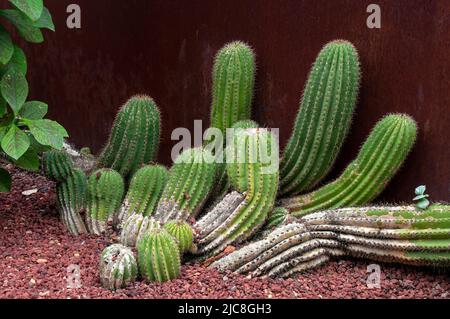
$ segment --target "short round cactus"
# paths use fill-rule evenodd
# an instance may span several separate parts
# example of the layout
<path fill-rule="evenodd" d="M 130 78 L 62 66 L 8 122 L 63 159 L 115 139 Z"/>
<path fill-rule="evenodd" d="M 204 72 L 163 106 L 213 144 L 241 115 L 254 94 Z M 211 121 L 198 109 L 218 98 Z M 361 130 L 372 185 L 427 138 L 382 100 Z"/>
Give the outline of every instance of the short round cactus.
<path fill-rule="evenodd" d="M 289 212 L 288 210 L 283 207 L 276 207 L 269 216 L 266 226 L 266 228 L 273 228 L 281 224 L 287 219 Z"/>
<path fill-rule="evenodd" d="M 187 251 L 192 247 L 193 241 L 193 232 L 191 226 L 186 222 L 182 220 L 172 220 L 163 225 L 164 227 L 170 235 L 171 235 L 177 240 L 179 249 L 182 254 Z"/>
<path fill-rule="evenodd" d="M 180 273 L 180 252 L 176 240 L 163 228 L 157 228 L 145 232 L 137 244 L 139 269 L 142 277 L 148 282 L 165 282 L 177 278 Z"/>
<path fill-rule="evenodd" d="M 114 244 L 104 249 L 100 257 L 100 279 L 103 287 L 112 290 L 124 288 L 129 284 L 135 281 L 138 273 L 137 263 L 132 251 L 128 248 L 119 244 Z"/>
<path fill-rule="evenodd" d="M 149 230 L 155 228 L 161 228 L 160 223 L 154 219 L 148 216 L 144 216 L 141 214 L 135 213 L 126 219 L 122 225 L 120 240 L 121 244 L 131 247 L 135 247 L 144 233 Z"/>

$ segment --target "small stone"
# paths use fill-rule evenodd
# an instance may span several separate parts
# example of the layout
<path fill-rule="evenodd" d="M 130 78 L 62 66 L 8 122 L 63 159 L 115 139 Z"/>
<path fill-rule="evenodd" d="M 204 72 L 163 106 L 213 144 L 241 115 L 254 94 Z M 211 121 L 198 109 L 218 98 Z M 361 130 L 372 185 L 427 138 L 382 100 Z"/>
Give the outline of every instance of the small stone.
<path fill-rule="evenodd" d="M 29 284 L 30 287 L 33 287 L 36 283 L 35 279 L 31 278 L 33 279 L 30 279 Z"/>
<path fill-rule="evenodd" d="M 80 255 L 77 251 L 76 253 L 74 253 L 75 258 L 76 257 L 80 257 Z"/>
<path fill-rule="evenodd" d="M 39 264 L 42 264 L 47 263 L 47 260 L 42 258 L 38 259 L 35 261 Z"/>
<path fill-rule="evenodd" d="M 26 234 L 30 234 L 34 233 L 30 230 L 26 231 Z"/>
<path fill-rule="evenodd" d="M 47 291 L 43 292 L 39 292 L 39 296 L 43 297 L 44 296 L 48 296 L 50 293 L 50 291 Z"/>
<path fill-rule="evenodd" d="M 29 196 L 38 192 L 38 189 L 36 188 L 28 190 L 22 192 L 22 195 L 27 196 Z"/>

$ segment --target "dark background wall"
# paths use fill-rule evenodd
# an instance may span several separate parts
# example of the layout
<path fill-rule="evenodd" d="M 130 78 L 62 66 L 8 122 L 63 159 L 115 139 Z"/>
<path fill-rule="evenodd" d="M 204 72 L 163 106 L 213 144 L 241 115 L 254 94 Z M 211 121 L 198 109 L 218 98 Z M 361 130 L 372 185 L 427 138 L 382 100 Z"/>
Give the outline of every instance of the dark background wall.
<path fill-rule="evenodd" d="M 348 39 L 354 43 L 360 54 L 363 75 L 359 101 L 350 134 L 329 180 L 337 176 L 354 156 L 375 122 L 388 112 L 404 112 L 410 114 L 418 121 L 420 132 L 416 147 L 405 165 L 381 197 L 381 201 L 410 201 L 415 185 L 426 184 L 433 199 L 449 201 L 450 195 L 450 149 L 448 145 L 450 126 L 450 0 L 237 0 L 125 0 L 45 0 L 55 20 L 57 33 L 47 32 L 45 44 L 24 46 L 29 58 L 31 91 L 32 97 L 47 101 L 50 106 L 50 117 L 57 119 L 68 129 L 72 141 L 79 146 L 89 146 L 97 152 L 105 141 L 116 111 L 121 104 L 133 94 L 146 93 L 152 96 L 161 108 L 163 121 L 163 136 L 159 160 L 170 165 L 171 131 L 178 126 L 193 128 L 193 119 L 203 119 L 208 126 L 211 95 L 211 70 L 214 54 L 224 43 L 237 39 L 249 42 L 256 51 L 258 68 L 253 117 L 263 125 L 280 128 L 282 147 L 289 136 L 309 69 L 317 53 L 326 42 L 338 38 Z M 82 11 L 82 27 L 79 31 L 66 28 L 66 6 L 71 3 L 80 4 Z M 380 4 L 382 12 L 382 29 L 368 29 L 366 7 L 371 3 Z"/>

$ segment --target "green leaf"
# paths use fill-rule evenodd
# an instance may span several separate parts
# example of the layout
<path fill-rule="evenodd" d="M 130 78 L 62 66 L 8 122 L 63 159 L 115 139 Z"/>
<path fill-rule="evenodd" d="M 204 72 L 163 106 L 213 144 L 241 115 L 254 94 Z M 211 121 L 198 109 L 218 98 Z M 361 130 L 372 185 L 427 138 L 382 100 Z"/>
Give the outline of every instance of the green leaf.
<path fill-rule="evenodd" d="M 14 50 L 13 42 L 12 41 L 10 35 L 6 29 L 1 25 L 0 26 L 0 64 L 4 65 L 8 63 L 12 57 Z"/>
<path fill-rule="evenodd" d="M 0 142 L 1 142 L 3 138 L 6 134 L 7 132 L 9 127 L 5 127 L 7 126 L 3 127 L 0 127 Z"/>
<path fill-rule="evenodd" d="M 48 29 L 52 31 L 55 31 L 55 27 L 50 13 L 48 9 L 45 6 L 44 8 L 41 17 L 36 21 L 32 24 L 36 27 L 40 28 L 44 28 Z"/>
<path fill-rule="evenodd" d="M 27 41 L 33 43 L 42 43 L 44 40 L 43 34 L 39 28 L 34 26 L 32 20 L 18 10 L 0 10 L 0 16 L 2 16 L 15 25 L 18 30 L 19 34 Z"/>
<path fill-rule="evenodd" d="M 429 197 L 429 195 L 425 195 L 427 194 L 423 195 L 418 195 L 412 199 L 414 200 L 412 201 L 417 201 L 422 199 L 425 198 Z"/>
<path fill-rule="evenodd" d="M 415 190 L 415 194 L 417 195 L 421 195 L 424 194 L 425 190 L 426 190 L 426 186 L 424 185 L 420 185 L 422 186 L 418 186 Z"/>
<path fill-rule="evenodd" d="M 33 171 L 37 171 L 38 170 L 40 165 L 38 153 L 33 149 L 30 147 L 25 154 L 18 159 L 15 163 L 15 164 L 21 168 Z"/>
<path fill-rule="evenodd" d="M 6 101 L 2 98 L 4 97 L 0 96 L 0 118 L 5 114 L 7 110 L 7 106 Z"/>
<path fill-rule="evenodd" d="M 46 114 L 48 110 L 48 105 L 45 103 L 38 101 L 29 101 L 24 104 L 21 109 L 19 114 L 22 118 L 34 120 L 42 119 Z"/>
<path fill-rule="evenodd" d="M 17 8 L 21 11 L 33 21 L 35 21 L 39 19 L 42 13 L 44 7 L 43 4 L 43 0 L 9 0 L 10 4 L 11 3 Z"/>
<path fill-rule="evenodd" d="M 31 133 L 39 143 L 43 145 L 47 145 L 57 149 L 61 149 L 64 141 L 64 137 L 68 137 L 67 131 L 61 125 L 54 121 L 46 119 L 41 119 L 39 120 L 24 120 L 25 124 L 29 127 Z"/>
<path fill-rule="evenodd" d="M 28 137 L 25 132 L 24 132 L 14 125 L 10 127 L 10 128 L 2 140 L 1 143 L 3 150 L 6 154 L 15 160 L 19 159 L 22 155 L 26 152 L 30 145 L 30 141 Z"/>
<path fill-rule="evenodd" d="M 11 188 L 12 184 L 11 176 L 10 176 L 9 172 L 4 169 L 0 167 L 0 192 L 9 192 Z"/>
<path fill-rule="evenodd" d="M 416 205 L 416 207 L 420 208 L 421 209 L 426 209 L 429 205 L 430 204 L 429 200 L 425 199 L 423 199 L 419 201 Z"/>
<path fill-rule="evenodd" d="M 0 89 L 2 94 L 4 98 L 12 108 L 15 114 L 17 114 L 24 103 L 28 95 L 28 84 L 24 75 L 17 72 L 11 69 L 10 71 L 3 76 L 0 82 Z"/>
<path fill-rule="evenodd" d="M 15 45 L 14 46 L 14 51 L 12 56 L 8 64 L 4 66 L 0 67 L 0 74 L 2 75 L 8 72 L 15 72 L 20 73 L 24 75 L 26 75 L 27 71 L 27 62 L 25 54 L 21 48 Z"/>

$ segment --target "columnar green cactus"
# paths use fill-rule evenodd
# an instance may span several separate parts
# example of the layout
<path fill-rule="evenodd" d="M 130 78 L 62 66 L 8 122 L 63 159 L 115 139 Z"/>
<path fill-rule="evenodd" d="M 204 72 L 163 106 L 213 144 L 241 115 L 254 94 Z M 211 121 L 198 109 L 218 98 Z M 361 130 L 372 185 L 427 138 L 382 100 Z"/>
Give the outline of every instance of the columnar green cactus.
<path fill-rule="evenodd" d="M 118 113 L 113 125 L 111 134 L 107 144 L 99 158 L 99 165 L 106 167 L 111 168 L 117 171 L 125 178 L 134 172 L 144 163 L 148 163 L 155 159 L 157 153 L 160 135 L 160 114 L 158 108 L 153 99 L 147 96 L 136 96 L 128 100 Z"/>
<path fill-rule="evenodd" d="M 301 102 L 300 108 L 296 118 L 293 132 L 284 151 L 280 167 L 280 195 L 284 196 L 297 194 L 311 189 L 328 173 L 335 160 L 350 126 L 352 116 L 356 102 L 360 79 L 359 57 L 356 50 L 350 42 L 338 40 L 328 44 L 322 49 L 313 66 L 308 79 Z"/>
<path fill-rule="evenodd" d="M 70 175 L 67 176 L 65 181 L 58 183 L 56 187 L 58 205 L 62 222 L 69 231 L 74 235 L 82 234 L 87 232 L 81 213 L 86 210 L 87 200 L 87 178 L 83 171 L 77 169 L 73 169 Z"/>
<path fill-rule="evenodd" d="M 251 272 L 254 276 L 265 275 L 286 277 L 298 272 L 313 268 L 327 261 L 330 257 L 345 256 L 351 256 L 387 262 L 393 262 L 414 265 L 420 265 L 450 267 L 450 206 L 446 205 L 436 204 L 423 211 L 413 206 L 381 207 L 367 207 L 347 208 L 313 213 L 296 219 L 296 221 L 279 227 L 262 240 L 250 244 L 215 262 L 212 266 L 242 273 Z"/>
<path fill-rule="evenodd" d="M 152 215 L 168 179 L 168 171 L 164 166 L 158 165 L 146 165 L 139 169 L 132 177 L 129 188 L 118 214 L 116 224 L 120 225 L 125 220 L 134 213 L 140 214 L 146 216 Z"/>
<path fill-rule="evenodd" d="M 66 180 L 71 174 L 74 168 L 71 160 L 69 156 L 65 152 L 57 150 L 50 150 L 43 154 L 42 164 L 44 172 L 48 177 L 56 181 L 61 182 Z"/>
<path fill-rule="evenodd" d="M 120 206 L 124 191 L 124 182 L 122 176 L 117 172 L 111 169 L 101 169 L 96 171 L 89 177 L 88 184 L 88 206 L 86 218 L 86 224 L 90 233 L 98 234 L 103 233 L 106 229 L 107 222 L 112 219 L 117 212 Z"/>
<path fill-rule="evenodd" d="M 217 165 L 211 152 L 201 148 L 194 148 L 183 151 L 177 158 L 174 164 L 170 170 L 169 177 L 160 200 L 156 209 L 155 218 L 165 222 L 171 219 L 182 219 L 186 220 L 190 217 L 194 218 L 199 212 L 209 195 L 215 182 Z"/>
<path fill-rule="evenodd" d="M 155 228 L 160 228 L 161 226 L 160 222 L 155 220 L 149 216 L 144 216 L 141 214 L 134 213 L 123 222 L 122 227 L 120 239 L 121 244 L 131 247 L 135 247 L 139 241 L 142 237 L 144 233 Z"/>
<path fill-rule="evenodd" d="M 227 146 L 227 173 L 232 187 L 236 190 L 228 195 L 193 226 L 197 231 L 196 240 L 197 254 L 215 254 L 220 252 L 228 245 L 244 241 L 253 235 L 264 223 L 274 203 L 278 187 L 278 146 L 272 133 L 265 129 L 247 129 L 238 131 L 234 136 L 233 143 Z"/>
<path fill-rule="evenodd" d="M 131 249 L 119 244 L 113 244 L 104 249 L 100 257 L 99 269 L 101 282 L 103 287 L 112 290 L 124 288 L 129 284 L 134 282 L 136 279 L 138 271 L 137 262 Z"/>
<path fill-rule="evenodd" d="M 157 228 L 146 232 L 137 244 L 138 256 L 138 263 L 141 275 L 147 282 L 165 282 L 177 278 L 180 273 L 180 252 L 176 240 L 163 228 Z"/>
<path fill-rule="evenodd" d="M 395 114 L 384 117 L 375 127 L 361 149 L 356 159 L 351 163 L 337 180 L 311 193 L 281 200 L 281 206 L 289 210 L 292 215 L 299 216 L 325 209 L 362 205 L 371 201 L 383 190 L 399 168 L 412 148 L 416 139 L 417 129 L 415 121 L 407 115 Z"/>
<path fill-rule="evenodd" d="M 172 235 L 177 241 L 180 252 L 183 253 L 187 252 L 192 247 L 193 241 L 193 232 L 191 226 L 187 222 L 180 220 L 172 220 L 163 225 L 164 227 L 170 235 Z"/>
<path fill-rule="evenodd" d="M 273 228 L 283 223 L 287 218 L 289 214 L 288 210 L 282 207 L 276 207 L 271 213 L 268 219 L 266 226 L 267 229 Z"/>
<path fill-rule="evenodd" d="M 215 60 L 213 71 L 213 95 L 211 121 L 211 126 L 219 129 L 225 134 L 226 129 L 231 127 L 236 121 L 249 119 L 251 115 L 251 106 L 252 102 L 255 72 L 255 68 L 254 55 L 250 47 L 244 43 L 239 41 L 235 41 L 224 46 L 218 53 Z"/>

